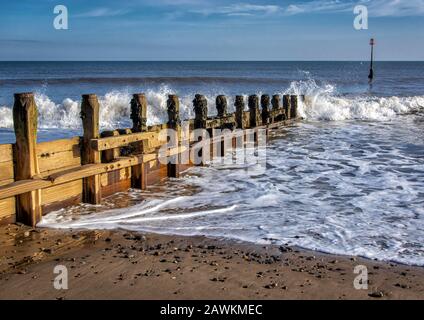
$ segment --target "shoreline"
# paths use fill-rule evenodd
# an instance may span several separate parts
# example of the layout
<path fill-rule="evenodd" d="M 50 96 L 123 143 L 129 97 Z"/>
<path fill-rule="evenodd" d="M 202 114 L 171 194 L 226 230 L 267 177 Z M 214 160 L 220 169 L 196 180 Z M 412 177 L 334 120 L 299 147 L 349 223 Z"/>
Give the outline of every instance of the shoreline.
<path fill-rule="evenodd" d="M 111 231 L 105 230 L 65 230 L 34 228 L 14 224 L 0 228 L 0 299 L 164 299 L 168 300 L 183 299 L 247 299 L 251 300 L 268 299 L 424 299 L 424 268 L 396 263 L 376 261 L 364 258 L 329 254 L 293 247 L 255 244 L 229 240 L 208 238 L 200 236 L 174 236 L 118 230 Z M 68 290 L 56 290 L 53 286 L 53 280 L 57 275 L 52 272 L 57 265 L 64 265 L 68 271 L 69 285 Z M 369 283 L 367 290 L 355 290 L 353 283 L 356 276 L 353 269 L 358 265 L 367 266 Z"/>

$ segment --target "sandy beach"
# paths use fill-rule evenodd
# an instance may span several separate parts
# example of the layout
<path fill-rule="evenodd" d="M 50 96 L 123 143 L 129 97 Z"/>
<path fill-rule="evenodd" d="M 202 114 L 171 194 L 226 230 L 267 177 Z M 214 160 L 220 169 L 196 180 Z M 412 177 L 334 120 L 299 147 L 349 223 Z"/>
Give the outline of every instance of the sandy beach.
<path fill-rule="evenodd" d="M 335 256 L 283 246 L 263 246 L 199 237 L 186 237 L 136 233 L 124 231 L 67 231 L 44 229 L 34 229 L 21 225 L 14 224 L 0 228 L 0 299 L 253 299 L 422 299 L 424 295 L 424 268 L 372 261 L 360 258 Z M 53 285 L 54 276 L 53 270 L 56 265 L 63 265 L 68 269 L 69 283 L 68 290 L 56 290 Z M 353 271 L 356 265 L 365 265 L 368 269 L 369 290 L 356 290 L 352 284 L 356 275 Z"/>

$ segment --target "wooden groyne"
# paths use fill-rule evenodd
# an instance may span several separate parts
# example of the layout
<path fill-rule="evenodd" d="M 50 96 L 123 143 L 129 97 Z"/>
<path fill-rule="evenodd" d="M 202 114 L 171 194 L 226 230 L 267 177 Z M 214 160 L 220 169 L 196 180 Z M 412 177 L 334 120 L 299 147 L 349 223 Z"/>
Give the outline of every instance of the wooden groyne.
<path fill-rule="evenodd" d="M 147 127 L 147 100 L 144 94 L 134 94 L 131 103 L 131 113 L 132 127 L 100 132 L 99 125 L 99 115 L 100 107 L 96 94 L 86 94 L 82 96 L 81 113 L 83 136 L 41 143 L 37 143 L 38 112 L 33 93 L 19 93 L 14 96 L 13 116 L 16 144 L 0 144 L 0 224 L 19 222 L 32 226 L 36 225 L 44 215 L 52 211 L 83 202 L 93 204 L 99 204 L 103 198 L 130 188 L 143 189 L 168 177 L 176 177 L 194 163 L 177 161 L 164 164 L 159 151 L 173 139 L 177 141 L 174 146 L 167 147 L 165 156 L 178 158 L 195 144 L 182 132 L 182 123 L 179 113 L 179 98 L 175 95 L 169 95 L 167 103 L 168 122 Z M 213 156 L 223 156 L 224 152 L 223 136 L 229 132 L 237 132 L 240 137 L 246 130 L 273 129 L 297 118 L 299 99 L 304 100 L 305 96 L 287 95 L 260 96 L 252 95 L 247 98 L 247 110 L 244 96 L 235 96 L 235 113 L 227 113 L 227 98 L 221 95 L 216 98 L 217 116 L 208 118 L 208 106 L 206 98 L 201 95 L 196 95 L 193 101 L 195 118 L 185 120 L 190 130 L 206 129 L 209 134 L 208 143 L 221 145 Z M 167 136 L 163 137 L 163 129 L 173 129 L 174 137 Z M 214 129 L 225 129 L 221 135 L 216 135 Z M 235 137 L 231 144 L 236 147 Z"/>

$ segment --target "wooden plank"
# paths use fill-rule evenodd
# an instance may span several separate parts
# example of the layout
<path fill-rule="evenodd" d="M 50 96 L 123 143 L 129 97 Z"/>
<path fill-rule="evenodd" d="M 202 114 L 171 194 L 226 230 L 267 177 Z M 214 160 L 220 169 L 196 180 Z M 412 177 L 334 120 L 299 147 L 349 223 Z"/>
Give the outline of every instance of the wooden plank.
<path fill-rule="evenodd" d="M 7 216 L 3 218 L 0 218 L 0 226 L 5 226 L 11 224 L 15 224 L 16 222 L 16 214 L 12 214 L 14 215 Z"/>
<path fill-rule="evenodd" d="M 63 139 L 46 142 L 44 142 L 38 143 L 36 147 L 37 155 L 40 156 L 44 154 L 64 152 L 67 151 L 75 151 L 79 156 L 80 152 L 80 137 L 74 137 L 70 139 Z"/>
<path fill-rule="evenodd" d="M 71 182 L 60 185 L 47 188 L 42 190 L 42 205 L 45 205 L 57 202 L 64 201 L 75 196 L 82 195 L 82 180 L 77 180 Z"/>
<path fill-rule="evenodd" d="M 168 177 L 168 166 L 166 165 L 161 164 L 158 160 L 154 160 L 149 162 L 146 164 L 146 182 L 147 186 L 149 185 L 153 185 L 159 182 Z"/>
<path fill-rule="evenodd" d="M 130 157 L 121 157 L 112 163 L 102 164 L 93 164 L 85 165 L 80 167 L 62 171 L 52 175 L 45 179 L 31 179 L 14 182 L 0 187 L 0 199 L 4 199 L 10 197 L 29 192 L 38 189 L 42 189 L 57 185 L 100 174 L 113 171 L 120 169 L 134 166 L 154 160 L 158 157 L 156 153 L 149 154 L 137 155 Z M 170 149 L 169 154 L 177 152 L 177 149 Z"/>
<path fill-rule="evenodd" d="M 0 187 L 3 186 L 16 182 L 15 181 L 14 179 L 6 179 L 8 180 L 4 180 L 0 181 Z"/>
<path fill-rule="evenodd" d="M 118 192 L 127 191 L 131 186 L 131 168 L 125 168 L 123 169 L 114 171 L 102 175 L 102 194 L 106 197 Z"/>
<path fill-rule="evenodd" d="M 82 201 L 82 194 L 80 194 L 62 201 L 55 202 L 44 205 L 42 205 L 42 209 L 43 215 L 45 215 L 53 211 L 56 211 L 65 208 L 69 206 L 80 204 Z"/>
<path fill-rule="evenodd" d="M 11 161 L 7 162 L 4 162 L 0 163 L 0 182 L 4 180 L 9 180 L 14 178 L 14 169 L 13 162 Z"/>
<path fill-rule="evenodd" d="M 67 151 L 55 153 L 51 153 L 47 155 L 39 157 L 39 163 L 40 173 L 44 175 L 49 172 L 52 172 L 62 168 L 69 167 L 77 166 L 81 165 L 81 158 L 79 154 L 76 155 L 74 151 L 70 150 L 72 151 Z"/>
<path fill-rule="evenodd" d="M 49 179 L 49 177 L 58 173 L 66 171 L 72 169 L 76 169 L 81 167 L 81 164 L 77 164 L 79 165 L 75 165 L 63 167 L 57 169 L 51 170 L 46 171 L 41 174 L 40 175 L 38 178 L 43 179 Z"/>
<path fill-rule="evenodd" d="M 11 215 L 16 213 L 16 207 L 15 198 L 13 197 L 1 200 L 0 201 L 0 219 Z"/>
<path fill-rule="evenodd" d="M 3 162 L 8 162 L 13 161 L 13 145 L 11 144 L 0 144 L 0 163 Z"/>
<path fill-rule="evenodd" d="M 97 139 L 93 139 L 89 142 L 92 149 L 98 151 L 102 151 L 120 147 L 125 146 L 131 143 L 135 142 L 139 142 L 145 140 L 154 139 L 158 134 L 158 132 L 143 132 L 139 133 L 135 133 L 127 135 L 122 136 L 112 137 Z"/>
<path fill-rule="evenodd" d="M 29 179 L 27 180 L 23 180 L 14 182 L 10 184 L 6 185 L 0 187 L 0 200 L 15 196 L 29 192 L 39 189 L 48 187 L 52 185 L 52 182 L 48 180 L 34 179 Z"/>

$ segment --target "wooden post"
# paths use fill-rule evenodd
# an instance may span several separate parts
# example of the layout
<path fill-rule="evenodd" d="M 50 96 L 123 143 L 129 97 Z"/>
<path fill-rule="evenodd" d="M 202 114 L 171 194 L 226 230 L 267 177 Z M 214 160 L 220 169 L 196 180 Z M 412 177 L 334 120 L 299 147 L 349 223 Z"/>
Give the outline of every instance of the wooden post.
<path fill-rule="evenodd" d="M 235 115 L 236 117 L 236 127 L 240 129 L 244 129 L 245 128 L 244 119 L 244 112 L 245 106 L 244 97 L 240 95 L 238 95 L 235 97 L 235 101 L 234 105 L 236 109 Z"/>
<path fill-rule="evenodd" d="M 179 146 L 179 133 L 181 129 L 181 122 L 179 113 L 180 107 L 179 103 L 179 99 L 177 95 L 169 95 L 167 101 L 168 121 L 167 126 L 168 124 L 168 129 L 174 129 L 173 133 L 177 136 L 174 136 L 175 141 L 177 141 L 177 146 Z M 167 168 L 168 166 L 168 177 L 177 178 L 179 177 L 179 163 L 180 157 L 178 153 L 169 160 L 173 163 L 168 163 Z"/>
<path fill-rule="evenodd" d="M 131 117 L 133 124 L 132 132 L 142 132 L 147 131 L 147 100 L 144 94 L 134 94 L 132 99 L 131 102 Z"/>
<path fill-rule="evenodd" d="M 99 138 L 99 103 L 95 94 L 86 94 L 82 96 L 81 113 L 81 117 L 83 124 L 83 140 L 82 161 L 82 165 L 89 164 L 94 164 L 101 163 L 101 156 L 100 152 L 93 150 L 90 145 L 90 140 Z M 100 175 L 95 175 L 84 179 L 83 184 L 83 201 L 87 203 L 98 204 L 101 202 L 101 190 Z"/>
<path fill-rule="evenodd" d="M 291 102 L 290 95 L 284 95 L 283 98 L 283 107 L 285 111 L 286 117 L 286 119 L 291 119 Z"/>
<path fill-rule="evenodd" d="M 296 95 L 292 95 L 290 96 L 291 104 L 291 118 L 297 118 L 298 104 L 298 96 Z"/>
<path fill-rule="evenodd" d="M 260 118 L 259 103 L 259 99 L 257 95 L 250 95 L 248 99 L 248 106 L 250 114 L 250 126 L 251 128 L 256 127 L 260 125 Z"/>
<path fill-rule="evenodd" d="M 131 113 L 130 117 L 133 123 L 132 132 L 136 133 L 143 132 L 147 131 L 147 100 L 144 94 L 134 94 L 131 103 Z M 145 168 L 144 164 L 140 164 L 132 167 L 131 178 L 131 183 L 133 188 L 145 190 L 147 185 L 146 180 L 146 175 Z M 139 142 L 132 145 L 134 148 L 134 152 L 139 153 L 144 153 L 148 148 L 148 141 L 144 140 L 141 142 Z"/>
<path fill-rule="evenodd" d="M 105 162 L 110 162 L 114 160 L 120 156 L 120 148 L 116 148 L 112 149 L 103 151 L 103 153 L 102 160 Z M 107 137 L 119 136 L 120 134 L 118 130 L 114 130 L 112 131 L 105 131 L 101 133 L 101 136 L 102 138 Z"/>
<path fill-rule="evenodd" d="M 262 114 L 261 112 L 262 120 L 262 124 L 264 125 L 268 125 L 270 122 L 270 108 L 269 110 L 270 104 L 270 96 L 265 94 L 261 96 L 261 102 Z"/>
<path fill-rule="evenodd" d="M 206 128 L 207 115 L 208 111 L 207 106 L 207 101 L 204 95 L 196 94 L 193 103 L 195 113 L 194 126 L 195 129 Z"/>
<path fill-rule="evenodd" d="M 15 157 L 16 161 L 15 168 L 15 181 L 31 179 L 40 174 L 36 152 L 38 113 L 33 93 L 20 93 L 14 95 L 13 117 L 14 123 L 14 127 L 16 138 L 16 152 Z M 41 202 L 41 190 L 38 190 L 20 195 L 16 197 L 16 206 L 17 210 L 16 215 L 16 220 L 33 227 L 42 219 Z"/>
<path fill-rule="evenodd" d="M 225 95 L 220 95 L 216 97 L 216 99 L 217 117 L 222 119 L 223 118 L 227 116 L 227 100 Z M 218 143 L 214 144 L 214 148 L 216 146 L 221 150 L 216 150 L 216 155 L 220 157 L 221 157 L 225 156 L 225 141 L 223 137 L 221 141 L 218 145 Z M 224 123 L 220 123 L 221 129 L 224 129 L 223 124 Z M 235 128 L 231 124 L 232 129 Z"/>
<path fill-rule="evenodd" d="M 216 97 L 216 101 L 217 115 L 218 118 L 222 118 L 226 116 L 227 114 L 227 100 L 225 96 L 226 95 L 220 95 Z"/>
<path fill-rule="evenodd" d="M 275 111 L 280 109 L 280 96 L 278 95 L 273 95 L 272 98 L 271 102 L 272 106 L 272 110 L 274 110 Z"/>

